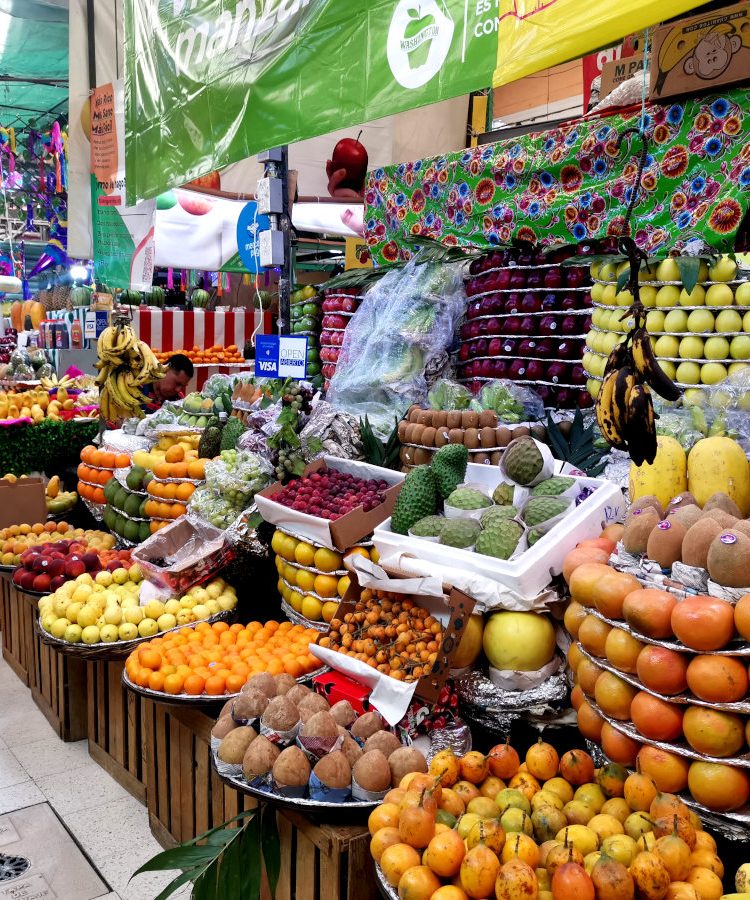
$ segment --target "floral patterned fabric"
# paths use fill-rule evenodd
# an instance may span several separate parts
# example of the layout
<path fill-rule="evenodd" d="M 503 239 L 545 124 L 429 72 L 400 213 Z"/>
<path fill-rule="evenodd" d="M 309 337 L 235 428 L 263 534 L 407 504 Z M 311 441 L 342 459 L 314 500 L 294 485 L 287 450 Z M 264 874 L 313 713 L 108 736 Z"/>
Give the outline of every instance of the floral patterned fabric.
<path fill-rule="evenodd" d="M 483 248 L 518 238 L 546 244 L 567 244 L 619 234 L 635 183 L 642 146 L 640 135 L 628 134 L 618 152 L 617 141 L 620 133 L 639 125 L 640 109 L 627 115 L 613 115 L 588 122 L 578 121 L 552 131 L 531 134 L 446 155 L 371 171 L 365 196 L 366 236 L 375 264 L 391 262 L 411 254 L 398 243 L 404 234 L 425 234 L 449 244 L 472 244 Z M 637 244 L 650 254 L 665 254 L 697 238 L 719 250 L 733 249 L 736 232 L 750 204 L 750 91 L 746 88 L 671 104 L 647 106 L 645 125 L 649 151 L 630 225 Z"/>

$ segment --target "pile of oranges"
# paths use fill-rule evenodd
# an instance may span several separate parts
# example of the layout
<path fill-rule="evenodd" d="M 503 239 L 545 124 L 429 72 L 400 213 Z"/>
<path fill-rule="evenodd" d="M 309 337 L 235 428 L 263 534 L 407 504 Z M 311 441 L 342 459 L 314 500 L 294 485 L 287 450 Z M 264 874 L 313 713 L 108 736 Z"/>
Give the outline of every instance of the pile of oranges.
<path fill-rule="evenodd" d="M 117 453 L 101 449 L 92 445 L 88 445 L 81 450 L 80 456 L 81 460 L 77 470 L 79 481 L 77 488 L 79 495 L 93 502 L 102 504 L 106 502 L 103 489 L 107 482 L 111 479 L 116 468 L 130 468 L 131 460 L 127 453 Z"/>
<path fill-rule="evenodd" d="M 186 513 L 187 509 L 186 505 L 196 488 L 194 481 L 202 481 L 205 477 L 205 460 L 197 457 L 197 450 L 185 447 L 181 444 L 175 444 L 166 451 L 164 461 L 155 464 L 153 468 L 154 477 L 147 486 L 149 497 L 143 509 L 144 514 L 158 521 L 152 522 L 152 533 L 164 526 L 163 521 L 174 519 Z"/>
<path fill-rule="evenodd" d="M 242 363 L 246 361 L 236 345 L 232 344 L 226 347 L 216 345 L 202 349 L 196 345 L 191 349 L 178 349 L 165 352 L 156 352 L 155 355 L 160 362 L 166 362 L 171 357 L 177 354 L 186 355 L 193 363 L 211 364 Z"/>
<path fill-rule="evenodd" d="M 170 695 L 219 696 L 238 693 L 251 676 L 260 672 L 267 672 L 273 675 L 286 673 L 298 678 L 320 668 L 321 662 L 309 652 L 309 644 L 314 642 L 318 632 L 291 623 L 271 621 L 264 624 L 256 621 L 246 625 L 218 622 L 211 624 L 204 622 L 156 638 L 141 645 L 131 653 L 126 662 L 125 668 L 131 683 Z"/>

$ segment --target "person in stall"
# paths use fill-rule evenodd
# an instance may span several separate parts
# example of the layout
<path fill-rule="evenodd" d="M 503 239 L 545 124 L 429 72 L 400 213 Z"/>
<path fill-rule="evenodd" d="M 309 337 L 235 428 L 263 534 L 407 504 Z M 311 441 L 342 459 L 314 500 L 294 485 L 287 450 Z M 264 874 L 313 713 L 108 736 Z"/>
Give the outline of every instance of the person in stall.
<path fill-rule="evenodd" d="M 194 373 L 194 367 L 189 358 L 183 354 L 174 354 L 166 363 L 166 373 L 163 378 L 141 388 L 142 392 L 147 398 L 148 402 L 143 405 L 144 412 L 148 414 L 157 411 L 164 402 L 178 400 L 184 397 L 186 388 Z"/>

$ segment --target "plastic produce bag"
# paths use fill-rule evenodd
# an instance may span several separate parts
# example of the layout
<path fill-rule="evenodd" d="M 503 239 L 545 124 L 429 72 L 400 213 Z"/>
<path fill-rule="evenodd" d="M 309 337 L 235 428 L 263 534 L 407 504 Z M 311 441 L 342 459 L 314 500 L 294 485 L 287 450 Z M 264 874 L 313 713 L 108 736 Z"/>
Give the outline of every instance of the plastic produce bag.
<path fill-rule="evenodd" d="M 534 421 L 544 419 L 545 413 L 543 402 L 537 393 L 527 386 L 520 385 L 506 379 L 498 379 L 485 383 L 478 398 L 471 403 L 471 407 L 478 411 L 485 410 L 495 411 L 501 421 L 509 423 L 518 423 L 522 421 Z"/>
<path fill-rule="evenodd" d="M 446 379 L 440 379 L 430 390 L 428 394 L 428 405 L 431 409 L 449 411 L 468 409 L 472 398 L 471 394 L 465 386 Z"/>
<path fill-rule="evenodd" d="M 257 454 L 248 451 L 226 450 L 221 452 L 220 457 L 207 463 L 205 469 L 207 487 L 217 491 L 229 501 L 242 504 L 242 508 L 261 490 L 271 482 L 273 468 L 267 460 Z"/>
<path fill-rule="evenodd" d="M 400 418 L 412 403 L 426 404 L 428 385 L 424 371 L 450 347 L 457 323 L 464 311 L 466 303 L 462 277 L 463 263 L 420 263 L 418 255 L 403 268 L 388 273 L 367 293 L 344 333 L 344 341 L 328 394 L 329 403 L 359 418 L 368 417 L 375 433 L 385 441 L 392 429 L 394 417 Z"/>
<path fill-rule="evenodd" d="M 201 389 L 201 393 L 205 396 L 215 400 L 221 393 L 231 392 L 234 388 L 235 379 L 233 376 L 217 373 L 209 377 Z"/>

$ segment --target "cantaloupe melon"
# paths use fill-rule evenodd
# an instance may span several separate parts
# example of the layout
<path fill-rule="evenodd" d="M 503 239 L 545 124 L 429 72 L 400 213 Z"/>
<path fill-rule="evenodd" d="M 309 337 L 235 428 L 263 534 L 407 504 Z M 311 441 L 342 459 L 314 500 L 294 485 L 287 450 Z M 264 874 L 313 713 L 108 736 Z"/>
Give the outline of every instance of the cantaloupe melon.
<path fill-rule="evenodd" d="M 702 439 L 694 445 L 688 456 L 688 487 L 700 506 L 706 503 L 711 496 L 717 492 L 724 492 L 736 503 L 746 518 L 750 513 L 750 469 L 744 452 L 738 443 L 731 438 L 715 436 Z"/>

